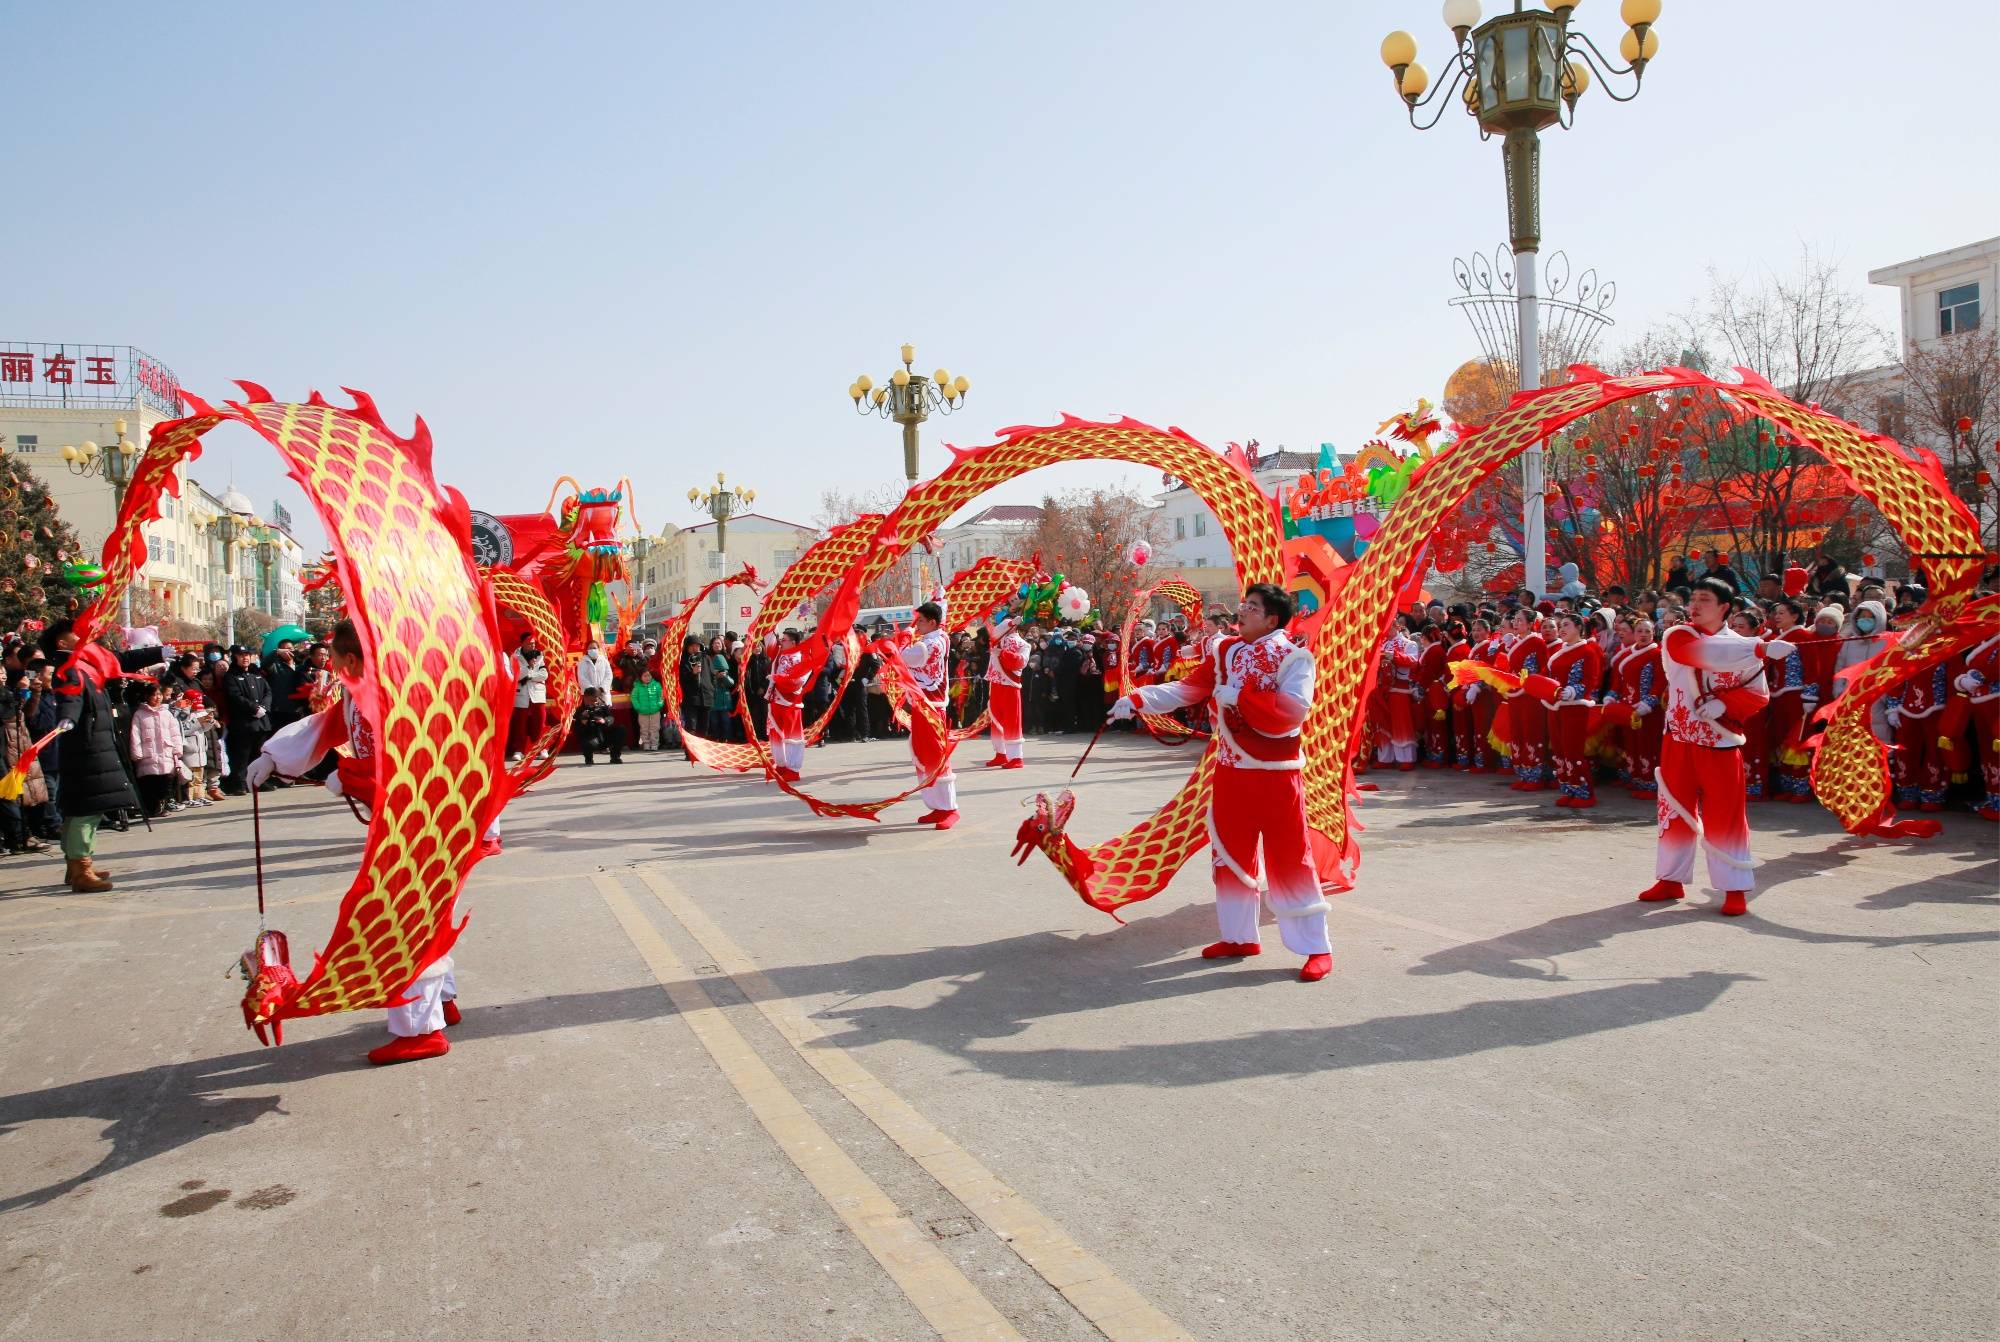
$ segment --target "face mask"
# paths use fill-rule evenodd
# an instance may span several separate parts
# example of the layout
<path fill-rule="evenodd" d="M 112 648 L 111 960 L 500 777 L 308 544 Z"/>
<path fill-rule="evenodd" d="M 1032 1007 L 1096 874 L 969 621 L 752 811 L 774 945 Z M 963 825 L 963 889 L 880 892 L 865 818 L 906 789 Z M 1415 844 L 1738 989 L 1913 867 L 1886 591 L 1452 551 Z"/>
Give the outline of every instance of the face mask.
<path fill-rule="evenodd" d="M 219 653 L 207 653 L 205 659 L 206 663 L 211 665 L 222 660 L 222 655 Z"/>
<path fill-rule="evenodd" d="M 1856 629 L 1862 633 L 1872 633 L 1876 627 L 1876 621 L 1871 617 L 1861 617 L 1856 620 Z"/>

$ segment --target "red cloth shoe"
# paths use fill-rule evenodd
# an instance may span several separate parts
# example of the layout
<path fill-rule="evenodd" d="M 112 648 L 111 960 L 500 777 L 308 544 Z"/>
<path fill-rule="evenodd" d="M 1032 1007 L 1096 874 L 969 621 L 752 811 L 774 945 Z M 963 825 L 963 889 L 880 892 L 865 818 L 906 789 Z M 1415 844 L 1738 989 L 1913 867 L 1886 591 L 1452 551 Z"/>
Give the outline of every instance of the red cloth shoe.
<path fill-rule="evenodd" d="M 1316 982 L 1328 975 L 1332 967 L 1332 960 L 1330 954 L 1320 953 L 1311 956 L 1306 960 L 1300 972 L 1300 980 L 1306 982 Z"/>
<path fill-rule="evenodd" d="M 375 1065 L 385 1065 L 440 1056 L 448 1052 L 450 1046 L 441 1029 L 425 1035 L 395 1038 L 389 1043 L 371 1050 L 367 1055 L 368 1061 Z"/>
<path fill-rule="evenodd" d="M 1685 890 L 1680 882 L 1661 879 L 1637 897 L 1639 902 L 1668 902 L 1685 898 Z"/>
<path fill-rule="evenodd" d="M 950 829 L 958 823 L 960 816 L 960 812 L 956 810 L 940 813 L 935 822 L 935 828 L 941 831 Z"/>
<path fill-rule="evenodd" d="M 1201 952 L 1201 957 L 1205 959 L 1238 958 L 1261 954 L 1261 943 L 1238 943 L 1226 941 L 1219 941 L 1204 948 Z"/>
<path fill-rule="evenodd" d="M 462 1015 L 455 1001 L 448 999 L 443 1004 L 443 1016 L 444 1022 L 447 1027 L 459 1025 Z"/>
<path fill-rule="evenodd" d="M 1025 763 L 1024 759 L 1008 759 L 1003 767 L 1007 769 L 1020 769 L 1024 767 Z"/>
<path fill-rule="evenodd" d="M 801 775 L 798 771 L 785 767 L 777 767 L 774 772 L 779 779 L 788 782 L 797 782 L 801 780 Z"/>
<path fill-rule="evenodd" d="M 1747 914 L 1747 891 L 1727 891 L 1725 895 L 1725 899 L 1720 911 L 1723 916 L 1741 916 Z"/>
<path fill-rule="evenodd" d="M 1403 772 L 1414 771 L 1417 766 L 1414 762 L 1402 762 L 1397 765 L 1398 772 Z"/>
<path fill-rule="evenodd" d="M 941 820 L 946 813 L 940 810 L 932 809 L 919 816 L 915 823 L 920 824 L 933 824 Z"/>
<path fill-rule="evenodd" d="M 1557 798 L 1555 805 L 1560 808 L 1569 808 L 1576 805 L 1576 799 L 1565 795 Z"/>
<path fill-rule="evenodd" d="M 1001 754 L 997 754 L 984 763 L 984 767 L 992 768 L 997 767 L 1005 767 L 1007 760 L 1005 756 Z"/>
<path fill-rule="evenodd" d="M 2000 808 L 1992 807 L 1982 807 L 1975 809 L 1974 815 L 1989 821 L 2000 822 Z"/>
<path fill-rule="evenodd" d="M 1540 782 L 1521 780 L 1510 785 L 1510 790 L 1522 792 L 1538 792 L 1546 789 L 1546 784 Z"/>
<path fill-rule="evenodd" d="M 1569 799 L 1572 809 L 1590 809 L 1596 805 L 1596 798 L 1592 797 L 1578 797 Z"/>

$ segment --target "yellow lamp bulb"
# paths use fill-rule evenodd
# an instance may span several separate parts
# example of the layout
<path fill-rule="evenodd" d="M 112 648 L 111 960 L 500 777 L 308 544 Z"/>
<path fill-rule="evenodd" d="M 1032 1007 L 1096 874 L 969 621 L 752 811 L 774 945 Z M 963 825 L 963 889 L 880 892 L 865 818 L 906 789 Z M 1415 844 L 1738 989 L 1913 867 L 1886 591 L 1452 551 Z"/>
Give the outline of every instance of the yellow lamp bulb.
<path fill-rule="evenodd" d="M 1406 99 L 1414 100 L 1420 97 L 1428 87 L 1429 75 L 1423 64 L 1411 63 L 1406 67 L 1400 82 L 1400 89 Z"/>
<path fill-rule="evenodd" d="M 1397 30 L 1384 37 L 1380 47 L 1380 55 L 1385 65 L 1391 68 L 1412 63 L 1417 55 L 1417 42 L 1408 31 Z"/>
<path fill-rule="evenodd" d="M 1643 24 L 1649 25 L 1657 21 L 1662 9 L 1661 0 L 1623 0 L 1620 11 L 1621 20 L 1630 27 L 1636 27 Z"/>
<path fill-rule="evenodd" d="M 871 378 L 867 375 L 863 374 L 856 379 L 855 385 L 865 394 L 873 390 L 874 385 Z"/>
<path fill-rule="evenodd" d="M 1621 56 L 1628 64 L 1636 64 L 1639 60 L 1651 61 L 1657 53 L 1659 45 L 1657 28 L 1648 27 L 1642 45 L 1635 29 L 1630 29 L 1621 37 L 1619 49 Z"/>

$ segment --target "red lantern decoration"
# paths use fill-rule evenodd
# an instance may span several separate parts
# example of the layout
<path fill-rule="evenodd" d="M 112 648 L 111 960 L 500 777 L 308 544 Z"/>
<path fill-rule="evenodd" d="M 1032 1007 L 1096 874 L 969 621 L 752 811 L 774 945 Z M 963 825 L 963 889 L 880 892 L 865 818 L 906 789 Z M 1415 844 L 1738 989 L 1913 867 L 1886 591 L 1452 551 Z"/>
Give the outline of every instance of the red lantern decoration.
<path fill-rule="evenodd" d="M 1698 449 L 1698 459 L 1702 461 L 1709 461 L 1709 449 L 1705 446 Z"/>
<path fill-rule="evenodd" d="M 1487 541 L 1484 545 L 1485 552 L 1489 554 L 1495 553 L 1496 547 L 1495 542 Z"/>
<path fill-rule="evenodd" d="M 1973 427 L 1973 421 L 1970 417 L 1962 416 L 1957 421 L 1957 428 L 1960 433 L 1969 433 Z"/>
<path fill-rule="evenodd" d="M 1976 482 L 1981 489 L 1991 487 L 1993 477 L 1990 471 L 1982 469 L 1976 472 Z"/>
<path fill-rule="evenodd" d="M 1863 566 L 1872 567 L 1876 565 L 1876 557 L 1874 553 L 1870 552 L 1865 552 L 1862 557 Z"/>
<path fill-rule="evenodd" d="M 1679 397 L 1678 403 L 1681 408 L 1687 408 L 1693 406 L 1693 396 L 1684 394 Z"/>
<path fill-rule="evenodd" d="M 1597 456 L 1593 453 L 1586 453 L 1583 458 L 1584 464 L 1588 467 L 1594 467 L 1597 463 Z"/>

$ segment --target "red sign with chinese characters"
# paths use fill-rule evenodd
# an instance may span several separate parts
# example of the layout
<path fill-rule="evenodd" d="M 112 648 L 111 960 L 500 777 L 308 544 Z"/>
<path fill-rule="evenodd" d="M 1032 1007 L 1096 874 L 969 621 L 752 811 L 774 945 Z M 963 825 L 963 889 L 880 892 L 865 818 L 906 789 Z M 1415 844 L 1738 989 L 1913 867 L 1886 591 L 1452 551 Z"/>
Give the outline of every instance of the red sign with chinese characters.
<path fill-rule="evenodd" d="M 167 416 L 181 413 L 175 377 L 167 367 L 134 347 L 0 341 L 0 405 L 77 406 L 143 405 Z"/>

